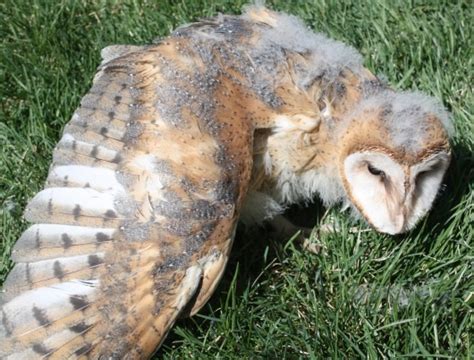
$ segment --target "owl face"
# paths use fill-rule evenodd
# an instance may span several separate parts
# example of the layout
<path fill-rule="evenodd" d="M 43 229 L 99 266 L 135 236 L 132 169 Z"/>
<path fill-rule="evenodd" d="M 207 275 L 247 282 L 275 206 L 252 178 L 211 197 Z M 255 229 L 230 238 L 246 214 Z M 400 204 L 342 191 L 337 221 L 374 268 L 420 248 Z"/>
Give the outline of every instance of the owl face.
<path fill-rule="evenodd" d="M 398 161 L 387 152 L 374 150 L 352 152 L 343 162 L 341 171 L 345 189 L 353 204 L 371 225 L 379 231 L 390 234 L 396 234 L 404 232 L 412 228 L 429 210 L 438 192 L 444 175 L 449 164 L 450 155 L 444 151 L 433 154 L 413 165 L 408 164 Z"/>

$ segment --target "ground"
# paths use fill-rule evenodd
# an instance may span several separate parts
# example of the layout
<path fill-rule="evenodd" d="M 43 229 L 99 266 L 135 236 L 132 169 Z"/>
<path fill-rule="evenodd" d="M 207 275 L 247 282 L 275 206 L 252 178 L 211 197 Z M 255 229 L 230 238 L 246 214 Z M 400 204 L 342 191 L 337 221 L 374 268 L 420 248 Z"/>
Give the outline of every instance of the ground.
<path fill-rule="evenodd" d="M 396 89 L 418 89 L 441 99 L 452 113 L 457 132 L 453 140 L 454 159 L 447 176 L 446 183 L 429 217 L 411 233 L 395 237 L 380 235 L 351 219 L 338 208 L 332 209 L 323 222 L 332 217 L 342 227 L 338 233 L 314 239 L 324 250 L 319 254 L 306 253 L 292 238 L 285 242 L 274 240 L 263 230 L 253 237 L 239 236 L 223 281 L 208 305 L 195 318 L 178 321 L 157 356 L 167 359 L 259 359 L 419 357 L 467 358 L 474 353 L 473 326 L 474 282 L 473 278 L 474 182 L 472 95 L 473 72 L 472 33 L 473 13 L 468 1 L 391 1 L 387 0 L 337 1 L 267 1 L 269 7 L 299 16 L 312 28 L 356 47 L 363 54 L 366 66 L 376 74 L 383 74 Z M 99 58 L 99 49 L 114 43 L 144 44 L 167 34 L 178 25 L 222 12 L 239 14 L 243 1 L 131 1 L 75 1 L 5 0 L 0 3 L 0 219 L 0 281 L 11 267 L 9 256 L 12 245 L 27 225 L 21 218 L 26 202 L 42 187 L 54 147 L 65 124 L 90 86 Z M 303 216 L 314 226 L 325 212 L 317 203 L 310 208 L 292 210 L 295 218 Z M 358 231 L 348 232 L 353 225 Z"/>

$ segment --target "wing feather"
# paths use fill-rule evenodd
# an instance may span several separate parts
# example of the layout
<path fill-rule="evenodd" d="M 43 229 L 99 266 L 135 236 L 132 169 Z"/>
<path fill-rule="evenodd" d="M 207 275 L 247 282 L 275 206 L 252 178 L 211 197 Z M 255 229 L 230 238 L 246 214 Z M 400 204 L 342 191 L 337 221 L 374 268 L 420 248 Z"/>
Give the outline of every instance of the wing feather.
<path fill-rule="evenodd" d="M 8 359 L 121 358 L 147 358 L 163 340 L 173 323 L 189 302 L 194 298 L 193 312 L 197 311 L 212 293 L 225 265 L 232 240 L 239 208 L 247 187 L 251 166 L 251 134 L 245 115 L 239 122 L 219 124 L 219 105 L 211 100 L 218 91 L 216 86 L 202 92 L 202 79 L 209 75 L 201 65 L 198 72 L 194 63 L 177 52 L 177 46 L 167 43 L 149 47 L 119 47 L 107 49 L 91 89 L 75 112 L 55 150 L 46 185 L 28 204 L 24 217 L 34 224 L 24 232 L 13 249 L 12 257 L 16 264 L 4 284 L 0 314 L 0 357 Z"/>

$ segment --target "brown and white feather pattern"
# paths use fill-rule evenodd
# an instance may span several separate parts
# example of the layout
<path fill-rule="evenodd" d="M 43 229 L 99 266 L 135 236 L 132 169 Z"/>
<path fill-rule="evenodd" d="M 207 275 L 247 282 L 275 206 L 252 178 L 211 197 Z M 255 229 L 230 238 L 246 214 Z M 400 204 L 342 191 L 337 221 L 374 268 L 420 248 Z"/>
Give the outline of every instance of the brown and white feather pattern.
<path fill-rule="evenodd" d="M 149 48 L 125 54 L 102 65 L 92 87 L 73 116 L 56 148 L 45 189 L 33 198 L 26 209 L 25 218 L 34 223 L 17 242 L 12 255 L 16 265 L 5 282 L 1 315 L 0 357 L 10 359 L 41 359 L 88 358 L 143 358 L 152 353 L 189 300 L 196 295 L 196 310 L 207 300 L 219 277 L 226 261 L 245 184 L 249 180 L 251 162 L 250 151 L 251 142 L 242 125 L 243 136 L 234 142 L 225 140 L 225 129 L 222 125 L 212 133 L 203 129 L 206 125 L 183 106 L 178 118 L 167 118 L 166 109 L 155 108 L 169 99 L 160 99 L 160 87 L 166 88 L 162 67 L 169 55 L 182 72 L 188 71 L 185 64 L 180 64 L 172 46 L 162 45 L 165 49 Z M 223 166 L 222 160 L 229 161 L 229 166 Z M 195 294 L 199 286 L 202 295 Z M 191 83 L 188 91 L 195 91 Z"/>
<path fill-rule="evenodd" d="M 319 196 L 328 205 L 341 201 L 358 209 L 367 220 L 383 232 L 399 232 L 410 227 L 430 208 L 449 160 L 448 119 L 443 109 L 427 97 L 395 94 L 362 66 L 360 56 L 354 49 L 310 31 L 294 17 L 251 6 L 242 16 L 224 16 L 179 28 L 172 35 L 151 46 L 111 46 L 102 51 L 103 60 L 91 88 L 65 128 L 54 154 L 45 188 L 32 199 L 26 210 L 26 219 L 34 223 L 17 242 L 11 255 L 16 264 L 5 282 L 0 313 L 0 358 L 10 359 L 137 359 L 150 357 L 179 315 L 195 314 L 211 296 L 224 269 L 239 216 L 244 211 L 246 219 L 257 222 L 280 213 L 289 204 Z M 382 168 L 370 174 L 370 162 Z M 384 206 L 378 197 L 386 196 L 386 209 L 378 210 Z M 375 190 L 367 192 L 365 185 L 371 183 Z"/>

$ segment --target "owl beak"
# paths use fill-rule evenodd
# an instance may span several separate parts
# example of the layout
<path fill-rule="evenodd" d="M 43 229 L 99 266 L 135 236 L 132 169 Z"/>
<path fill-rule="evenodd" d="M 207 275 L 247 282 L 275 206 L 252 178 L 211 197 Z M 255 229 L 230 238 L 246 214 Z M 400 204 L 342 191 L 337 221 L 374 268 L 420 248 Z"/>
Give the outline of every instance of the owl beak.
<path fill-rule="evenodd" d="M 381 226 L 376 227 L 376 230 L 380 232 L 385 233 L 392 235 L 394 235 L 402 233 L 406 230 L 405 225 L 405 217 L 402 212 L 398 214 L 394 216 L 393 216 L 390 222 L 391 223 L 384 224 Z"/>
<path fill-rule="evenodd" d="M 401 213 L 397 215 L 394 222 L 395 234 L 398 234 L 403 232 L 405 227 L 405 218 L 404 214 Z"/>

